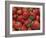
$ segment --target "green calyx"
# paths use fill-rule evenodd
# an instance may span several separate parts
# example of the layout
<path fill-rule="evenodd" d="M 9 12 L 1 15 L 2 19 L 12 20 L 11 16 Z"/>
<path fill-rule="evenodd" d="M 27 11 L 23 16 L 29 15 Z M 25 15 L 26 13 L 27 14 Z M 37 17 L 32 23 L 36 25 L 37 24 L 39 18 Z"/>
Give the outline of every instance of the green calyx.
<path fill-rule="evenodd" d="M 28 24 L 27 27 L 31 27 L 32 25 L 33 24 Z"/>
<path fill-rule="evenodd" d="M 33 22 L 34 18 L 33 16 L 32 16 L 29 17 Z"/>

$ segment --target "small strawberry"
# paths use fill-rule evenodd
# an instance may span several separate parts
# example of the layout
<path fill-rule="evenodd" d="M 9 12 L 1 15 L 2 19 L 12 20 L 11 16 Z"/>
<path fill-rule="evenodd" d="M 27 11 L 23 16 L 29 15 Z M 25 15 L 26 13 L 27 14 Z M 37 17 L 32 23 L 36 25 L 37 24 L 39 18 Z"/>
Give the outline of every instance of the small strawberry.
<path fill-rule="evenodd" d="M 23 31 L 27 30 L 27 28 L 24 24 L 21 29 Z"/>
<path fill-rule="evenodd" d="M 16 7 L 13 7 L 13 11 L 12 9 L 13 15 L 17 12 L 17 11 Z"/>
<path fill-rule="evenodd" d="M 19 29 L 21 29 L 22 25 L 22 23 L 20 22 L 16 22 L 14 26 L 14 28 Z"/>
<path fill-rule="evenodd" d="M 22 10 L 17 10 L 17 14 L 20 14 L 18 15 L 22 14 Z"/>
<path fill-rule="evenodd" d="M 36 18 L 37 22 L 38 21 L 40 20 L 40 16 L 37 15 Z"/>
<path fill-rule="evenodd" d="M 21 15 L 19 16 L 18 16 L 17 20 L 21 22 L 24 22 L 23 16 Z"/>
<path fill-rule="evenodd" d="M 23 18 L 26 19 L 29 17 L 29 13 L 27 12 L 23 12 Z"/>
<path fill-rule="evenodd" d="M 38 30 L 40 27 L 40 25 L 38 21 L 34 21 L 31 28 L 34 30 Z"/>

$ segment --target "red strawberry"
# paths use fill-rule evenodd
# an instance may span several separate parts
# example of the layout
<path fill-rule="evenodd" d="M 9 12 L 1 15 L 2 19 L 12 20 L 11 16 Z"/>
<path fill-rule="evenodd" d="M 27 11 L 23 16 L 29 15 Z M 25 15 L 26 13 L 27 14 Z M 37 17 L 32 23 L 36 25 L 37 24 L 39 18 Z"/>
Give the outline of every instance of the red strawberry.
<path fill-rule="evenodd" d="M 39 14 L 39 9 L 33 9 L 33 13 L 37 14 L 35 15 Z"/>
<path fill-rule="evenodd" d="M 16 14 L 17 9 L 14 7 L 12 11 L 14 16 L 15 12 Z"/>
<path fill-rule="evenodd" d="M 27 12 L 23 12 L 23 18 L 26 19 L 29 17 L 29 13 Z"/>
<path fill-rule="evenodd" d="M 38 30 L 40 27 L 40 25 L 38 21 L 34 21 L 31 28 L 34 30 Z"/>
<path fill-rule="evenodd" d="M 40 19 L 40 18 L 37 14 L 36 19 L 38 22 Z"/>
<path fill-rule="evenodd" d="M 21 29 L 23 31 L 27 30 L 27 28 L 24 24 Z"/>
<path fill-rule="evenodd" d="M 24 22 L 23 16 L 21 15 L 19 16 L 18 16 L 17 20 L 21 22 Z"/>
<path fill-rule="evenodd" d="M 22 14 L 22 10 L 21 9 L 17 11 L 17 14 Z"/>
<path fill-rule="evenodd" d="M 19 29 L 21 29 L 22 25 L 20 22 L 16 22 L 14 26 L 14 28 Z"/>

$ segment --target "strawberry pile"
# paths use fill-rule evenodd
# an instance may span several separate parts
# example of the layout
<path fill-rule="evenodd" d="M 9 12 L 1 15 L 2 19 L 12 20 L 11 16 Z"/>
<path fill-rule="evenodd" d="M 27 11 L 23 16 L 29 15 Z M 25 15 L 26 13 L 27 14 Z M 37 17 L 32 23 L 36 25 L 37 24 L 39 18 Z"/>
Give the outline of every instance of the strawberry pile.
<path fill-rule="evenodd" d="M 40 30 L 40 9 L 38 8 L 30 8 L 18 7 L 13 7 L 12 12 L 12 25 L 13 23 L 12 27 L 13 25 L 13 30 L 16 31 L 20 31 L 33 30 Z"/>

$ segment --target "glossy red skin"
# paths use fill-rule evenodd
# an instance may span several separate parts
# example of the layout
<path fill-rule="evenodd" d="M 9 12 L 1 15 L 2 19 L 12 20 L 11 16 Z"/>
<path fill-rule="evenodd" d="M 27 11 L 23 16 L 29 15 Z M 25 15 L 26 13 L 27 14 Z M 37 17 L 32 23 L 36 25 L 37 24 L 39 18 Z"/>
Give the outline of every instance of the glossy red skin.
<path fill-rule="evenodd" d="M 37 15 L 39 15 L 39 9 L 33 9 L 33 13 Z"/>
<path fill-rule="evenodd" d="M 18 16 L 17 20 L 21 22 L 24 22 L 23 16 L 21 15 L 19 16 Z"/>
<path fill-rule="evenodd" d="M 34 21 L 32 27 L 30 27 L 34 30 L 38 30 L 40 27 L 40 25 L 38 21 Z"/>
<path fill-rule="evenodd" d="M 14 24 L 14 28 L 19 29 L 21 29 L 22 25 L 19 21 L 18 23 L 16 23 Z"/>
<path fill-rule="evenodd" d="M 27 19 L 29 17 L 29 13 L 27 12 L 23 12 L 23 19 Z"/>
<path fill-rule="evenodd" d="M 22 10 L 21 9 L 17 11 L 17 15 L 18 13 L 19 15 L 22 14 Z"/>
<path fill-rule="evenodd" d="M 40 20 L 40 16 L 37 15 L 36 18 L 37 22 L 38 21 Z"/>
<path fill-rule="evenodd" d="M 27 30 L 27 28 L 24 24 L 21 29 L 23 31 Z"/>

